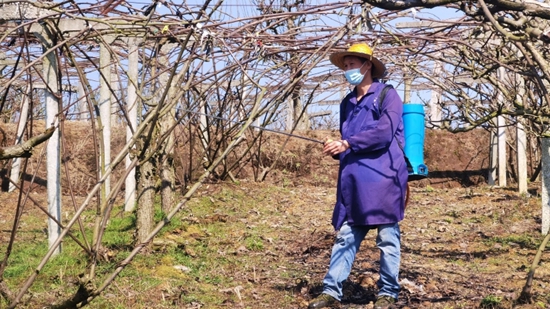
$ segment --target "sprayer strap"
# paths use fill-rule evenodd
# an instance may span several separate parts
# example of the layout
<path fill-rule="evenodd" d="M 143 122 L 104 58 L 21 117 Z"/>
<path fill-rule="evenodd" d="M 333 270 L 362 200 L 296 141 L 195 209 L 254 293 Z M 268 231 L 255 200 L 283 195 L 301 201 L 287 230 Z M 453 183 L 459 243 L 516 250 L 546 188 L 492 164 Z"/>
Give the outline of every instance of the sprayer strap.
<path fill-rule="evenodd" d="M 381 112 L 381 107 L 385 99 L 387 93 L 390 89 L 394 89 L 392 85 L 384 85 L 384 87 L 380 93 L 378 98 L 377 99 L 378 113 L 380 116 Z M 407 169 L 409 174 L 414 173 L 414 170 L 408 158 L 405 153 L 404 148 L 400 141 L 397 138 L 397 142 L 399 146 L 403 152 L 405 161 L 407 165 Z"/>

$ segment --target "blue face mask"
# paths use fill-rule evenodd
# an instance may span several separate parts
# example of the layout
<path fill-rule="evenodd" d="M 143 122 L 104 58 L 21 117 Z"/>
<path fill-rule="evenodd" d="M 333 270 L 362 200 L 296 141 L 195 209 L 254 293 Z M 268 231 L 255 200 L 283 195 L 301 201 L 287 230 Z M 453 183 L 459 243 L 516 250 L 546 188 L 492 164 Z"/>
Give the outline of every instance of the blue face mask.
<path fill-rule="evenodd" d="M 360 70 L 364 64 L 360 67 L 360 68 L 348 70 L 344 73 L 347 80 L 351 85 L 359 85 L 362 81 L 364 77 L 364 74 L 361 74 Z"/>

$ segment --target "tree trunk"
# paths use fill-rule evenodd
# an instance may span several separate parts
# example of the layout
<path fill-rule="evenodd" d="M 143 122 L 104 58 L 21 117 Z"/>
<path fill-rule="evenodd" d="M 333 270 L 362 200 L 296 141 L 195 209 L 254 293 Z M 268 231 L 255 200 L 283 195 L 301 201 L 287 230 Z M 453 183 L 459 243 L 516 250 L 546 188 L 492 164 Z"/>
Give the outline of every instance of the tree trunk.
<path fill-rule="evenodd" d="M 167 138 L 163 142 L 162 152 L 159 158 L 160 162 L 160 175 L 161 181 L 160 186 L 162 210 L 166 215 L 174 205 L 175 175 L 173 164 L 174 159 L 174 132 L 176 112 L 176 105 L 165 115 L 161 117 L 161 136 L 168 134 Z M 176 100 L 176 87 L 173 87 L 170 83 L 170 73 L 167 72 L 160 75 L 159 80 L 161 84 L 159 89 L 163 89 L 162 93 L 166 91 L 167 93 L 167 97 L 166 101 L 169 102 Z M 174 48 L 175 44 L 166 44 L 161 48 L 163 55 L 158 59 L 163 68 L 170 68 L 169 60 L 167 56 L 168 52 Z"/>
<path fill-rule="evenodd" d="M 167 214 L 174 205 L 175 176 L 173 164 L 173 156 L 170 150 L 169 152 L 164 154 L 162 163 L 161 178 L 161 188 L 160 186 L 162 205 L 162 211 Z"/>
<path fill-rule="evenodd" d="M 154 203 L 156 187 L 155 186 L 156 170 L 153 158 L 140 165 L 137 172 L 139 181 L 138 190 L 137 216 L 136 229 L 136 243 L 143 243 L 152 230 L 154 225 Z"/>

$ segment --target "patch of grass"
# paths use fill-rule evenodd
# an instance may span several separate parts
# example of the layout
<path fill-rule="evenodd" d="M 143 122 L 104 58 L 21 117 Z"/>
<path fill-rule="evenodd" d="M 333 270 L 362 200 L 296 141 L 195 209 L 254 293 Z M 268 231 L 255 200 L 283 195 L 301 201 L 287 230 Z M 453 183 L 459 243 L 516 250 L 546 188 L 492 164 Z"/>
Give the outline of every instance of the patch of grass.
<path fill-rule="evenodd" d="M 136 216 L 133 214 L 126 214 L 122 217 L 115 217 L 110 219 L 104 234 L 102 242 L 105 246 L 112 248 L 123 248 L 128 246 L 132 243 L 133 239 L 133 232 L 135 228 L 136 224 Z"/>
<path fill-rule="evenodd" d="M 62 250 L 60 254 L 52 256 L 45 265 L 38 275 L 41 280 L 36 280 L 32 286 L 32 289 L 39 292 L 55 290 L 64 286 L 66 281 L 77 276 L 84 266 L 86 259 L 78 258 L 84 251 L 72 241 L 67 241 L 62 244 Z M 13 250 L 4 274 L 6 281 L 12 284 L 16 284 L 25 280 L 34 272 L 48 250 L 47 238 L 41 241 L 21 242 Z"/>
<path fill-rule="evenodd" d="M 452 210 L 448 212 L 445 214 L 453 218 L 459 218 L 460 216 L 460 215 L 456 210 Z"/>
<path fill-rule="evenodd" d="M 464 221 L 464 223 L 471 223 L 475 224 L 479 223 L 483 223 L 487 221 L 488 221 L 487 217 L 477 216 L 471 216 L 473 217 L 466 218 Z"/>
<path fill-rule="evenodd" d="M 108 222 L 107 230 L 114 230 L 122 232 L 125 231 L 133 231 L 136 225 L 136 217 L 134 213 L 124 213 L 123 215 L 109 218 L 109 224 Z"/>
<path fill-rule="evenodd" d="M 251 251 L 261 251 L 264 249 L 264 245 L 262 239 L 256 236 L 246 237 L 245 244 L 246 248 Z"/>
<path fill-rule="evenodd" d="M 54 302 L 68 297 L 76 291 L 76 284 L 79 274 L 85 272 L 85 266 L 87 259 L 83 258 L 84 254 L 84 250 L 75 243 L 67 240 L 62 243 L 62 249 L 60 253 L 51 257 L 41 270 L 36 278 L 33 282 L 29 290 L 38 301 L 48 301 L 48 297 L 56 296 Z M 35 271 L 48 250 L 47 238 L 40 241 L 19 242 L 17 247 L 12 252 L 4 276 L 5 281 L 12 290 L 17 292 L 23 282 L 26 282 Z M 35 303 L 29 308 L 37 308 Z M 27 297 L 26 295 L 23 299 L 24 303 Z"/>
<path fill-rule="evenodd" d="M 19 278 L 26 276 L 34 269 L 33 265 L 37 265 L 42 257 L 47 251 L 47 239 L 42 241 L 35 241 L 19 243 L 13 248 L 12 253 L 10 257 L 8 266 L 4 273 L 4 278 L 8 279 Z"/>
<path fill-rule="evenodd" d="M 484 297 L 481 302 L 480 304 L 480 308 L 489 309 L 495 309 L 500 308 L 500 305 L 502 301 L 502 299 L 503 298 L 492 295 L 487 295 L 489 296 Z"/>
<path fill-rule="evenodd" d="M 518 245 L 523 248 L 537 249 L 538 245 L 535 240 L 533 240 L 532 236 L 527 234 L 524 234 L 520 235 L 508 235 L 504 237 L 493 237 L 488 240 L 488 242 L 492 244 L 497 243 L 499 243 L 503 245 Z"/>
<path fill-rule="evenodd" d="M 462 259 L 458 257 L 454 257 L 449 259 L 448 258 L 448 262 L 455 265 L 462 266 L 466 265 L 466 262 Z"/>

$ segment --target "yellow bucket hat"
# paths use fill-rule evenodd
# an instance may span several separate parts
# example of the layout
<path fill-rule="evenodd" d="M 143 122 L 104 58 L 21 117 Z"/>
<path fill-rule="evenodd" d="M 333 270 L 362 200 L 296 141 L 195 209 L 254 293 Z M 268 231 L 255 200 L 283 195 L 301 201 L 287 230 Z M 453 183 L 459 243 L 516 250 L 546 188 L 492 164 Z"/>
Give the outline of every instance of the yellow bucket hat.
<path fill-rule="evenodd" d="M 347 56 L 354 56 L 367 59 L 373 63 L 372 76 L 374 78 L 379 78 L 383 76 L 386 70 L 385 65 L 379 60 L 373 56 L 373 52 L 371 48 L 365 43 L 355 43 L 349 47 L 347 51 L 343 52 L 336 52 L 330 55 L 330 60 L 332 64 L 333 64 L 344 71 L 344 58 Z"/>

